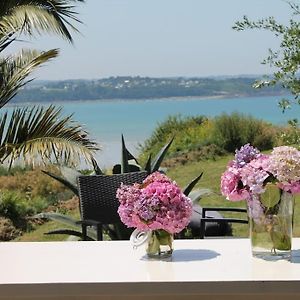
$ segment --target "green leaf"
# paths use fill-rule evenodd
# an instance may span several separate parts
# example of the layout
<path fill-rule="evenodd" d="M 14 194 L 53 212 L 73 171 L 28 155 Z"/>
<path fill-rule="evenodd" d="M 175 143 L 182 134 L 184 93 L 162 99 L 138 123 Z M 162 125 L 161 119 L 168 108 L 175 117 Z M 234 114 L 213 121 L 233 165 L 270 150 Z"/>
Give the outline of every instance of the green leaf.
<path fill-rule="evenodd" d="M 129 165 L 129 172 L 137 172 L 141 171 L 140 167 L 136 165 L 130 164 Z"/>
<path fill-rule="evenodd" d="M 128 173 L 129 171 L 128 154 L 127 147 L 126 149 L 123 133 L 122 135 L 122 156 L 121 169 L 121 173 Z"/>
<path fill-rule="evenodd" d="M 260 199 L 263 205 L 268 208 L 274 207 L 280 200 L 281 196 L 280 190 L 276 185 L 271 183 L 267 183 L 265 187 L 265 192 L 260 195 Z"/>
<path fill-rule="evenodd" d="M 137 160 L 130 152 L 126 147 L 123 134 L 122 135 L 122 158 L 121 169 L 121 173 L 126 173 L 131 172 L 140 171 L 140 169 L 139 164 Z M 137 165 L 129 164 L 130 159 L 135 161 Z"/>
<path fill-rule="evenodd" d="M 78 221 L 68 216 L 62 214 L 49 212 L 50 213 L 40 213 L 32 217 L 32 218 L 43 219 L 49 219 L 63 224 L 66 225 L 77 228 L 80 230 L 81 230 L 82 226 L 78 222 Z M 97 239 L 97 235 L 96 230 L 91 227 L 88 227 L 87 230 L 87 236 L 95 240 Z"/>
<path fill-rule="evenodd" d="M 151 164 L 152 154 L 150 153 L 147 161 L 145 165 L 145 168 L 144 168 L 148 173 L 149 175 L 151 172 Z"/>
<path fill-rule="evenodd" d="M 91 161 L 92 161 L 93 166 L 95 174 L 98 175 L 102 175 L 104 174 L 98 164 L 96 160 L 92 157 Z"/>
<path fill-rule="evenodd" d="M 198 189 L 191 191 L 188 195 L 188 196 L 192 201 L 194 204 L 198 204 L 200 200 L 204 197 L 212 194 L 213 193 L 212 190 L 208 189 Z"/>
<path fill-rule="evenodd" d="M 273 244 L 275 250 L 282 250 L 280 251 L 290 250 L 291 248 L 291 237 L 283 231 L 283 232 L 275 230 L 271 230 L 271 232 L 270 233 Z"/>
<path fill-rule="evenodd" d="M 61 234 L 65 235 L 76 236 L 80 238 L 82 238 L 82 233 L 81 231 L 77 231 L 70 229 L 55 229 L 57 230 L 53 230 L 46 233 L 44 234 L 49 235 Z M 89 237 L 87 237 L 88 240 L 93 241 L 95 240 Z"/>
<path fill-rule="evenodd" d="M 26 80 L 26 78 L 42 64 L 49 61 L 54 58 L 58 56 L 58 49 L 53 49 L 45 52 L 41 52 L 36 50 L 23 50 L 19 53 L 6 58 L 0 58 L 0 71 L 1 75 L 0 88 L 0 108 L 4 106 L 7 103 L 17 94 L 18 90 L 31 80 Z"/>
<path fill-rule="evenodd" d="M 183 194 L 187 196 L 189 195 L 189 194 L 201 178 L 203 174 L 203 171 L 202 173 L 191 181 L 183 190 Z"/>
<path fill-rule="evenodd" d="M 70 182 L 64 178 L 56 175 L 50 172 L 43 170 L 42 171 L 42 172 L 54 179 L 58 181 L 71 190 L 75 195 L 79 196 L 79 194 L 78 189 L 76 185 L 74 185 Z"/>
<path fill-rule="evenodd" d="M 12 1 L 10 0 L 1 0 L 0 9 L 0 35 L 12 35 L 17 33 L 21 33 L 31 35 L 35 33 L 39 34 L 44 33 L 53 33 L 62 37 L 72 42 L 71 34 L 68 27 L 74 31 L 78 31 L 70 21 L 80 22 L 77 17 L 77 14 L 71 2 L 76 2 L 76 0 L 48 0 L 49 1 L 25 0 Z M 84 2 L 81 0 L 77 0 L 79 2 Z"/>
<path fill-rule="evenodd" d="M 166 154 L 172 143 L 174 139 L 174 137 L 172 137 L 170 141 L 161 149 L 155 158 L 154 161 L 151 166 L 151 173 L 157 171 L 159 168 Z"/>
<path fill-rule="evenodd" d="M 77 180 L 79 176 L 83 176 L 81 175 L 83 174 L 76 170 L 76 169 L 65 166 L 59 166 L 60 171 L 63 177 L 64 178 L 75 186 L 77 186 Z"/>
<path fill-rule="evenodd" d="M 40 213 L 34 216 L 33 217 L 33 218 L 44 219 L 49 219 L 55 221 L 57 221 L 63 224 L 71 226 L 78 228 L 81 228 L 81 225 L 76 223 L 78 221 L 68 216 L 62 214 L 49 212 L 50 213 Z"/>
<path fill-rule="evenodd" d="M 82 129 L 80 125 L 74 123 L 71 116 L 63 117 L 61 114 L 61 109 L 51 105 L 47 108 L 42 107 L 38 108 L 34 107 L 32 108 L 14 109 L 12 114 L 7 121 L 7 115 L 0 116 L 0 121 L 2 133 L 0 137 L 0 152 L 2 161 L 8 159 L 12 162 L 17 159 L 22 158 L 28 163 L 33 163 L 34 161 L 43 162 L 49 162 L 53 161 L 61 163 L 65 163 L 74 164 L 80 162 L 83 156 L 86 161 L 89 161 L 97 149 L 95 142 L 91 141 L 87 138 L 87 133 Z M 5 127 L 4 132 L 2 129 Z"/>
<path fill-rule="evenodd" d="M 170 245 L 172 248 L 172 235 L 164 230 L 156 230 L 153 234 L 155 235 L 158 240 L 160 245 Z"/>
<path fill-rule="evenodd" d="M 159 240 L 158 239 L 156 235 L 154 234 L 152 234 L 149 241 L 148 242 L 148 246 L 146 250 L 147 254 L 152 255 L 154 255 L 159 252 L 160 246 Z"/>

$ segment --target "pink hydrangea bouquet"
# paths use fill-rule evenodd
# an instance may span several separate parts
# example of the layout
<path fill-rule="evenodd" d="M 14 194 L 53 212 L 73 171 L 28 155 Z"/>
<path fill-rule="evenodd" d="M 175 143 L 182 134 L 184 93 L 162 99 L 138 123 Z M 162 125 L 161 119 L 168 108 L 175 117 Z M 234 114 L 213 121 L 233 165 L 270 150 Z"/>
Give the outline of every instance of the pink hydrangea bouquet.
<path fill-rule="evenodd" d="M 234 160 L 230 161 L 225 172 L 221 175 L 221 192 L 229 201 L 235 201 L 246 200 L 250 219 L 250 231 L 253 249 L 269 248 L 273 254 L 279 251 L 290 251 L 291 247 L 292 223 L 293 214 L 294 194 L 300 193 L 300 151 L 293 147 L 285 146 L 276 147 L 270 154 L 263 154 L 248 143 L 236 151 Z M 257 249 L 252 252 L 259 253 Z"/>
<path fill-rule="evenodd" d="M 173 250 L 172 248 L 173 234 L 182 231 L 189 223 L 192 213 L 192 201 L 186 196 L 182 192 L 177 184 L 165 175 L 158 172 L 150 174 L 141 184 L 125 185 L 123 183 L 117 191 L 117 197 L 120 203 L 118 211 L 121 221 L 129 227 L 134 227 L 140 232 L 149 232 L 147 253 L 149 257 L 162 256 L 170 256 Z"/>
<path fill-rule="evenodd" d="M 232 201 L 249 200 L 255 195 L 261 194 L 265 192 L 267 183 L 275 183 L 280 189 L 293 194 L 300 193 L 300 151 L 293 147 L 286 146 L 276 147 L 269 155 L 260 153 L 260 151 L 249 144 L 246 144 L 236 151 L 235 159 L 228 163 L 227 169 L 223 174 L 221 178 L 221 192 L 227 199 Z"/>
<path fill-rule="evenodd" d="M 124 185 L 123 183 L 117 191 L 117 197 L 120 201 L 120 205 L 118 211 L 122 222 L 129 227 L 134 227 L 142 231 L 155 230 L 162 229 L 172 234 L 181 232 L 188 224 L 192 214 L 192 203 L 190 199 L 182 193 L 176 182 L 172 181 L 165 175 L 155 171 L 144 180 L 142 184 Z"/>

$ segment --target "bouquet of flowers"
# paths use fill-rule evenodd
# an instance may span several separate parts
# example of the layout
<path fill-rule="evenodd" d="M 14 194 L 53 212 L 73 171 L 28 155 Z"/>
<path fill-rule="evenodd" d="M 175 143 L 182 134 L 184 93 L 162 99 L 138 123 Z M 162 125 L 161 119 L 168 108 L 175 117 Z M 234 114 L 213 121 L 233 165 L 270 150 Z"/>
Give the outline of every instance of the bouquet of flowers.
<path fill-rule="evenodd" d="M 252 234 L 255 227 L 260 232 L 265 228 L 271 235 L 273 245 L 273 249 L 283 250 L 291 247 L 289 240 L 291 233 L 291 229 L 284 226 L 287 220 L 283 220 L 284 216 L 282 210 L 286 204 L 281 202 L 287 201 L 293 194 L 300 193 L 300 151 L 293 147 L 283 146 L 274 148 L 271 154 L 263 154 L 257 149 L 248 144 L 246 144 L 236 151 L 235 159 L 228 163 L 227 170 L 222 174 L 221 181 L 221 192 L 228 200 L 233 201 L 246 200 L 247 202 L 249 215 L 252 222 Z"/>
<path fill-rule="evenodd" d="M 292 147 L 284 146 L 274 148 L 270 155 L 262 154 L 255 148 L 248 144 L 242 146 L 240 150 L 236 151 L 235 158 L 228 164 L 227 169 L 223 174 L 221 180 L 221 188 L 222 194 L 232 201 L 247 200 L 251 200 L 252 196 L 256 194 L 261 194 L 265 192 L 267 183 L 276 183 L 279 188 L 293 194 L 300 193 L 300 151 Z"/>
<path fill-rule="evenodd" d="M 159 245 L 171 244 L 172 240 L 172 234 L 181 232 L 188 224 L 192 214 L 192 202 L 188 197 L 183 194 L 181 190 L 175 182 L 171 180 L 165 175 L 155 171 L 144 180 L 142 184 L 122 185 L 117 191 L 117 197 L 120 201 L 120 205 L 118 211 L 122 222 L 129 227 L 134 227 L 141 231 L 149 231 L 153 233 L 151 237 L 153 243 L 149 242 L 148 253 L 153 253 L 158 250 Z"/>

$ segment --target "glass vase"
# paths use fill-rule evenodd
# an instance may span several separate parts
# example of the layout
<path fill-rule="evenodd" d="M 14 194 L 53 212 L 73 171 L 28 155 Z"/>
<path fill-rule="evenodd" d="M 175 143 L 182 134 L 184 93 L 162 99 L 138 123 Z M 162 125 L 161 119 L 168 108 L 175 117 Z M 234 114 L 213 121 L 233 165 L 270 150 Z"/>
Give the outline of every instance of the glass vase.
<path fill-rule="evenodd" d="M 263 258 L 267 260 L 285 259 L 289 259 L 291 255 L 293 218 L 294 206 L 294 197 L 291 193 L 283 191 L 274 185 L 268 185 L 264 194 L 254 195 L 248 201 L 248 210 L 250 226 L 250 236 L 253 256 Z"/>
<path fill-rule="evenodd" d="M 147 242 L 146 250 L 148 257 L 157 259 L 161 259 L 168 258 L 172 256 L 173 248 L 173 235 L 168 232 L 164 230 L 152 230 L 149 238 Z"/>

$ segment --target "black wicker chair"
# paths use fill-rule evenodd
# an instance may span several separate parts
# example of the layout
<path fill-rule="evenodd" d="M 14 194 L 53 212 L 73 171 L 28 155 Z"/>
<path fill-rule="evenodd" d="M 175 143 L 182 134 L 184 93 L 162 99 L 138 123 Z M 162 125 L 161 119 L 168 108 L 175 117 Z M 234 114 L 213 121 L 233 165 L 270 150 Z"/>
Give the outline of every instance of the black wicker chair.
<path fill-rule="evenodd" d="M 206 236 L 219 236 L 232 235 L 231 228 L 231 223 L 237 223 L 248 224 L 248 218 L 243 219 L 235 218 L 217 217 L 218 211 L 225 212 L 232 212 L 247 213 L 247 209 L 243 208 L 213 207 L 206 208 L 202 208 L 200 219 L 200 238 L 202 239 Z M 214 230 L 212 231 L 212 227 Z"/>
<path fill-rule="evenodd" d="M 132 231 L 123 225 L 117 212 L 120 203 L 116 197 L 116 191 L 122 183 L 126 184 L 141 183 L 148 175 L 146 171 L 142 171 L 140 172 L 133 172 L 121 174 L 107 175 L 101 175 L 79 176 L 78 181 L 78 185 L 80 202 L 81 214 L 82 236 L 83 240 L 87 240 L 87 226 L 95 226 L 97 230 L 97 240 L 103 240 L 103 227 L 110 230 L 112 229 L 108 225 L 113 224 L 114 226 L 113 234 L 115 235 L 115 239 L 128 239 Z"/>

